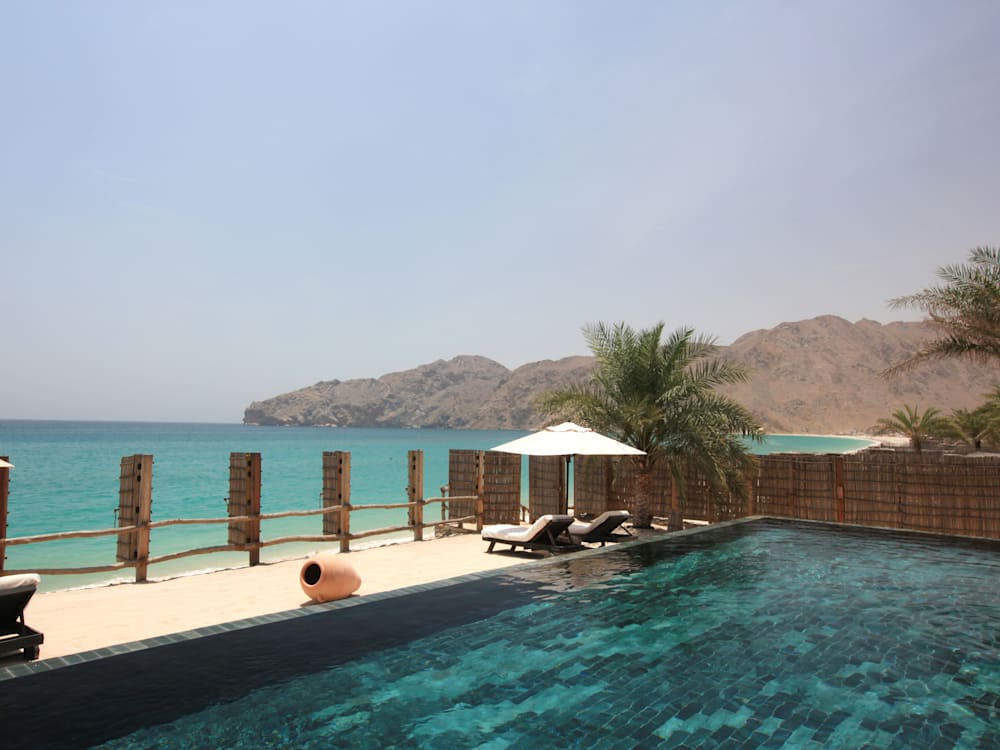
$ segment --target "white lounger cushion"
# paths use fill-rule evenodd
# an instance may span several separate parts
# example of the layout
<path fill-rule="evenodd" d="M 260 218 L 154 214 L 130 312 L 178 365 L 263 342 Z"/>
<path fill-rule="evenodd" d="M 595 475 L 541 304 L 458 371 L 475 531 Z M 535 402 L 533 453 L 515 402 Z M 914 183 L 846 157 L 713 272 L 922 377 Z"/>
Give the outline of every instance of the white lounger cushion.
<path fill-rule="evenodd" d="M 40 582 L 40 575 L 33 573 L 19 574 L 0 577 L 0 592 L 30 586 L 37 586 Z"/>
<path fill-rule="evenodd" d="M 485 539 L 496 539 L 520 542 L 531 540 L 553 519 L 553 515 L 542 515 L 530 526 L 526 526 L 507 524 L 499 524 L 487 526 L 482 529 L 481 536 Z"/>
<path fill-rule="evenodd" d="M 583 536 L 598 528 L 603 523 L 608 519 L 621 517 L 625 519 L 631 517 L 627 510 L 617 510 L 615 511 L 606 511 L 591 521 L 590 522 L 578 521 L 574 521 L 569 528 L 569 533 L 574 536 Z"/>

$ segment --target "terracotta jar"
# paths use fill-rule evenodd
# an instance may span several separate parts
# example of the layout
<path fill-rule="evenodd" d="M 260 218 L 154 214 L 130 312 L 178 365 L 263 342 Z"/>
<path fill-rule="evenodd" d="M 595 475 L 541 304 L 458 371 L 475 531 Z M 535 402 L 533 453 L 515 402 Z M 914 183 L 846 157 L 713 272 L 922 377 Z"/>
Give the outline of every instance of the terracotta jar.
<path fill-rule="evenodd" d="M 361 582 L 360 576 L 341 554 L 330 552 L 318 552 L 312 554 L 304 563 L 300 573 L 300 584 L 305 594 L 317 602 L 331 601 L 347 597 L 359 589 Z"/>

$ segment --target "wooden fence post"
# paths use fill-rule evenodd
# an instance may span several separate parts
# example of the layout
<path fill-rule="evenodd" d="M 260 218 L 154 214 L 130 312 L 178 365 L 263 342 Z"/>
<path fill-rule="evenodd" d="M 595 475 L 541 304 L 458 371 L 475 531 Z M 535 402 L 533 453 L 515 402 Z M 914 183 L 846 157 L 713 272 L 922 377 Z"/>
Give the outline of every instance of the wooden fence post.
<path fill-rule="evenodd" d="M 476 470 L 475 483 L 475 493 L 477 498 L 475 504 L 476 526 L 477 531 L 481 532 L 484 526 L 485 508 L 485 451 L 478 451 L 476 455 L 475 472 Z"/>
<path fill-rule="evenodd" d="M 719 521 L 719 499 L 715 492 L 707 481 L 699 472 L 698 478 L 703 481 L 698 483 L 703 489 L 703 493 L 706 499 L 706 507 L 708 520 L 711 525 Z M 690 492 L 691 482 L 689 477 L 686 483 L 688 490 L 685 496 L 690 497 Z"/>
<path fill-rule="evenodd" d="M 121 458 L 118 521 L 118 527 L 138 526 L 137 530 L 118 534 L 117 560 L 135 564 L 135 582 L 146 582 L 148 569 L 152 491 L 153 456 L 148 454 L 136 454 Z"/>
<path fill-rule="evenodd" d="M 230 468 L 228 513 L 229 517 L 249 516 L 250 520 L 229 523 L 229 544 L 241 547 L 249 547 L 249 566 L 259 565 L 260 556 L 261 470 L 261 453 L 230 453 Z"/>
<path fill-rule="evenodd" d="M 411 505 L 409 509 L 409 523 L 413 527 L 414 541 L 423 541 L 423 517 L 424 503 L 424 466 L 422 450 L 410 450 L 408 454 L 408 500 Z"/>
<path fill-rule="evenodd" d="M 683 514 L 680 508 L 679 490 L 677 477 L 671 474 L 671 491 L 670 510 L 668 514 L 668 531 L 677 531 L 683 529 Z"/>
<path fill-rule="evenodd" d="M 349 502 L 350 486 L 349 480 L 350 472 L 350 453 L 342 451 L 324 451 L 322 459 L 322 508 L 329 508 L 342 506 L 345 501 Z M 322 521 L 322 533 L 326 536 L 339 536 L 342 532 L 342 512 L 332 513 L 323 514 Z"/>
<path fill-rule="evenodd" d="M 6 466 L 0 466 L 0 574 L 3 571 L 6 557 L 6 548 L 5 541 L 7 534 L 8 502 L 9 496 L 9 468 Z M 9 462 L 9 456 L 0 456 L 0 461 Z"/>
<path fill-rule="evenodd" d="M 836 516 L 838 523 L 845 523 L 846 510 L 845 505 L 844 470 L 844 460 L 843 456 L 838 455 L 834 457 L 834 476 L 835 488 L 836 510 Z"/>
<path fill-rule="evenodd" d="M 350 479 L 351 453 L 345 451 L 323 452 L 323 508 L 341 506 L 338 513 L 328 513 L 323 515 L 323 535 L 338 535 L 340 542 L 340 551 L 345 553 L 350 551 Z"/>

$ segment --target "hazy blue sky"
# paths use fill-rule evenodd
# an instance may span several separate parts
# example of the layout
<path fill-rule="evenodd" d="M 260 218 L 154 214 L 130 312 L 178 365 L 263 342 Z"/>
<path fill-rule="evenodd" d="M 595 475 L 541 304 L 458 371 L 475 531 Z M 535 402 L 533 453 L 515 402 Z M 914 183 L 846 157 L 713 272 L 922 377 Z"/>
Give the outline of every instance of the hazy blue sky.
<path fill-rule="evenodd" d="M 370 377 L 461 354 L 482 354 L 509 366 L 587 352 L 579 328 L 595 320 L 688 325 L 728 343 L 747 331 L 823 314 L 888 321 L 916 317 L 888 309 L 886 300 L 933 283 L 937 266 L 963 260 L 975 244 L 1000 245 L 1000 2 L 891 0 L 690 2 L 504 0 L 500 2 L 21 2 L 0 0 L 0 418 L 239 421 L 248 403 L 322 380 Z"/>

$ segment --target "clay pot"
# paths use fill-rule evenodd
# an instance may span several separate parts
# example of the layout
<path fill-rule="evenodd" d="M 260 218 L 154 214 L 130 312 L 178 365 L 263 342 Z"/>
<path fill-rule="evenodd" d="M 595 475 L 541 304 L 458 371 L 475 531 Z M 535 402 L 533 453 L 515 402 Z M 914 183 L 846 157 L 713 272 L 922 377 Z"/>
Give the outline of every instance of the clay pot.
<path fill-rule="evenodd" d="M 331 552 L 318 552 L 311 555 L 304 563 L 300 573 L 300 584 L 305 594 L 317 602 L 331 601 L 348 597 L 361 586 L 361 578 L 351 565 L 345 560 L 343 555 Z"/>

